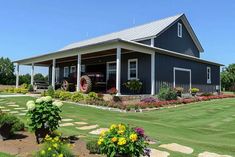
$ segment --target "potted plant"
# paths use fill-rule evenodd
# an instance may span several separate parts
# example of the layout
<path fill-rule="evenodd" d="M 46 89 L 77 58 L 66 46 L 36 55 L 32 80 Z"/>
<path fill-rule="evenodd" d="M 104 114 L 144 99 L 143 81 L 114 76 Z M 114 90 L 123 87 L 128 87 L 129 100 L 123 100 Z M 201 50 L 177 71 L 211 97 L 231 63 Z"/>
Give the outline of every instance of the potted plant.
<path fill-rule="evenodd" d="M 99 149 L 101 153 L 106 155 L 110 157 L 131 157 L 135 156 L 138 157 L 142 155 L 146 155 L 147 146 L 145 134 L 144 136 L 144 130 L 141 128 L 132 128 L 124 124 L 114 124 L 112 125 L 111 125 L 108 131 L 103 131 L 100 135 L 98 142 Z"/>
<path fill-rule="evenodd" d="M 125 83 L 124 84 L 125 87 L 133 93 L 135 94 L 139 94 L 142 88 L 143 84 L 140 80 L 136 79 L 132 79 L 134 80 L 130 80 Z"/>
<path fill-rule="evenodd" d="M 182 94 L 184 90 L 185 89 L 181 87 L 177 87 L 173 89 L 176 91 L 178 97 L 182 97 Z"/>
<path fill-rule="evenodd" d="M 197 88 L 192 88 L 190 91 L 192 95 L 192 96 L 196 96 L 196 95 L 199 91 L 199 89 Z"/>
<path fill-rule="evenodd" d="M 59 127 L 59 122 L 61 119 L 60 115 L 61 111 L 60 107 L 61 108 L 63 104 L 64 103 L 57 101 L 53 102 L 51 97 L 50 96 L 46 96 L 38 99 L 35 101 L 28 101 L 26 105 L 28 109 L 27 115 L 29 118 L 29 126 L 31 130 L 35 132 L 37 143 L 40 143 L 40 139 L 44 139 L 47 134 L 51 135 L 50 134 Z"/>

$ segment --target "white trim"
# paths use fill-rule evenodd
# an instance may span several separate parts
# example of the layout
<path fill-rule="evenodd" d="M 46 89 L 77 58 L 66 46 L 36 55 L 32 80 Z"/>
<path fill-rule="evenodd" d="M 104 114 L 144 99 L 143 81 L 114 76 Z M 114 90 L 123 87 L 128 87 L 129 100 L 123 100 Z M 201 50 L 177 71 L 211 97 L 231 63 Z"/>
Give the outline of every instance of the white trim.
<path fill-rule="evenodd" d="M 138 59 L 136 58 L 134 59 L 128 59 L 128 80 L 138 79 Z M 132 77 L 130 76 L 130 72 L 131 70 L 135 70 L 136 72 L 136 77 Z M 130 62 L 136 62 L 136 68 L 131 69 L 130 66 Z"/>
<path fill-rule="evenodd" d="M 182 31 L 183 27 L 182 29 L 182 24 L 179 22 L 178 21 L 177 30 L 178 37 L 182 38 Z"/>
<path fill-rule="evenodd" d="M 16 63 L 16 88 L 20 87 L 19 86 L 19 65 L 20 64 Z"/>
<path fill-rule="evenodd" d="M 154 39 L 156 38 L 151 38 L 151 42 L 150 46 L 154 47 Z"/>
<path fill-rule="evenodd" d="M 76 91 L 79 92 L 80 90 L 80 84 L 81 70 L 81 54 L 78 54 L 77 57 L 77 82 Z"/>
<path fill-rule="evenodd" d="M 75 71 L 73 72 L 76 72 L 76 66 L 70 66 L 70 74 L 71 74 L 73 70 L 71 69 L 75 68 Z"/>
<path fill-rule="evenodd" d="M 61 68 L 57 67 L 55 69 L 55 82 L 58 83 L 60 78 L 60 69 Z"/>
<path fill-rule="evenodd" d="M 206 74 L 207 80 L 207 84 L 211 84 L 211 67 L 207 67 L 207 71 L 206 73 L 207 75 Z M 208 78 L 208 76 L 209 76 L 209 77 Z"/>
<path fill-rule="evenodd" d="M 175 72 L 176 70 L 181 71 L 185 71 L 190 73 L 190 91 L 192 87 L 192 82 L 191 73 L 191 69 L 188 69 L 175 67 L 173 69 L 173 87 L 175 88 L 176 87 L 175 84 L 176 86 L 175 79 Z"/>
<path fill-rule="evenodd" d="M 137 41 L 135 42 L 146 40 L 151 39 L 156 37 L 156 35 L 152 36 L 146 37 L 144 38 L 140 38 L 132 41 Z"/>
<path fill-rule="evenodd" d="M 68 77 L 69 76 L 69 67 L 67 66 L 65 67 L 64 68 L 63 75 L 64 77 Z M 65 70 L 66 72 L 65 68 L 66 70 L 67 68 L 68 72 L 66 75 Z"/>
<path fill-rule="evenodd" d="M 31 68 L 31 85 L 34 85 L 34 63 L 32 63 Z"/>
<path fill-rule="evenodd" d="M 54 90 L 55 88 L 55 69 L 56 63 L 56 59 L 53 59 L 52 70 L 52 86 Z"/>
<path fill-rule="evenodd" d="M 155 95 L 155 54 L 154 52 L 151 56 L 151 95 Z"/>
<path fill-rule="evenodd" d="M 116 61 L 109 61 L 111 62 L 106 62 L 106 68 L 107 66 L 106 71 L 106 83 L 109 79 L 109 72 L 114 71 L 116 72 L 116 69 L 110 70 L 109 68 L 109 64 L 115 63 L 116 65 Z"/>
<path fill-rule="evenodd" d="M 121 47 L 117 47 L 116 52 L 116 84 L 117 94 L 115 95 L 121 95 Z"/>

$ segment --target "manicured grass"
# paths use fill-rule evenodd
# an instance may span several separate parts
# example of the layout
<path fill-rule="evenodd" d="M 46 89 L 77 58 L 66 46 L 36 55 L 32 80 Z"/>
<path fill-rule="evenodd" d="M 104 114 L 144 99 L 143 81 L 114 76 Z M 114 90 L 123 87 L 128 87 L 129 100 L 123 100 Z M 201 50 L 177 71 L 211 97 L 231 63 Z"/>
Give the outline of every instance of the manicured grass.
<path fill-rule="evenodd" d="M 64 105 L 62 114 L 63 118 L 70 118 L 76 121 L 84 121 L 90 124 L 97 124 L 101 127 L 107 127 L 113 123 L 127 123 L 134 126 L 142 127 L 146 130 L 146 134 L 152 138 L 158 140 L 160 144 L 151 146 L 161 150 L 165 150 L 158 147 L 157 145 L 164 143 L 176 143 L 188 146 L 194 149 L 194 153 L 190 155 L 185 155 L 180 153 L 170 152 L 171 156 L 177 157 L 190 156 L 196 156 L 200 153 L 205 151 L 214 152 L 221 154 L 234 155 L 235 153 L 235 99 L 222 99 L 220 100 L 215 100 L 185 105 L 174 108 L 164 109 L 149 112 L 139 113 L 123 113 L 108 111 L 106 111 L 88 107 L 82 107 L 77 105 L 66 103 Z M 95 137 L 88 134 L 89 131 L 81 131 L 76 129 L 74 125 L 70 127 L 61 127 L 60 130 L 67 135 L 89 135 L 85 140 Z M 17 102 L 17 104 L 24 108 L 26 101 L 33 98 L 27 97 L 18 97 L 16 98 L 3 98 L 8 102 Z M 22 119 L 26 122 L 26 118 L 23 115 Z M 4 104 L 4 102 L 0 102 L 0 104 Z"/>
<path fill-rule="evenodd" d="M 14 156 L 4 153 L 0 152 L 0 157 L 14 157 Z"/>

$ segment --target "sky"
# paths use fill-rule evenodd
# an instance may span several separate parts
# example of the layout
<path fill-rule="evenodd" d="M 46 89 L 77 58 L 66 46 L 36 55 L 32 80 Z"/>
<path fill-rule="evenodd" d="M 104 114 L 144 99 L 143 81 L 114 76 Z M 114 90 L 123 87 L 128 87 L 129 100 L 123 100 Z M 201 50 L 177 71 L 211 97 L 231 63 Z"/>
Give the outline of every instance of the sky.
<path fill-rule="evenodd" d="M 112 0 L 44 0 L 37 1 L 31 0 L 0 0 L 0 57 L 8 57 L 12 60 L 21 59 L 55 51 L 71 43 L 79 41 L 131 27 L 147 23 L 152 21 L 182 13 L 185 13 L 204 49 L 201 58 L 227 65 L 235 62 L 235 0 L 229 0 L 224 1 L 220 0 L 132 0 L 120 0 L 116 1 Z M 21 74 L 30 73 L 30 67 L 23 67 L 19 70 Z M 40 68 L 36 67 L 35 70 L 36 73 L 40 72 L 44 74 L 48 72 L 47 68 Z"/>

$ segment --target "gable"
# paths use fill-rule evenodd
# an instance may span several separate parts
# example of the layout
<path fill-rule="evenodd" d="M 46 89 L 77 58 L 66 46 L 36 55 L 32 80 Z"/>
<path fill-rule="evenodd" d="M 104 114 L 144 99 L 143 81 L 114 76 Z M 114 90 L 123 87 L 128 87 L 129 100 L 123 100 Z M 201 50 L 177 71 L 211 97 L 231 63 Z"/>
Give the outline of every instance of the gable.
<path fill-rule="evenodd" d="M 171 26 L 163 32 L 158 36 L 156 37 L 154 42 L 154 46 L 157 47 L 184 54 L 200 58 L 200 51 L 194 41 L 188 30 L 185 25 L 182 19 L 180 19 L 177 21 Z M 182 25 L 182 37 L 178 37 L 178 23 L 181 23 Z"/>

